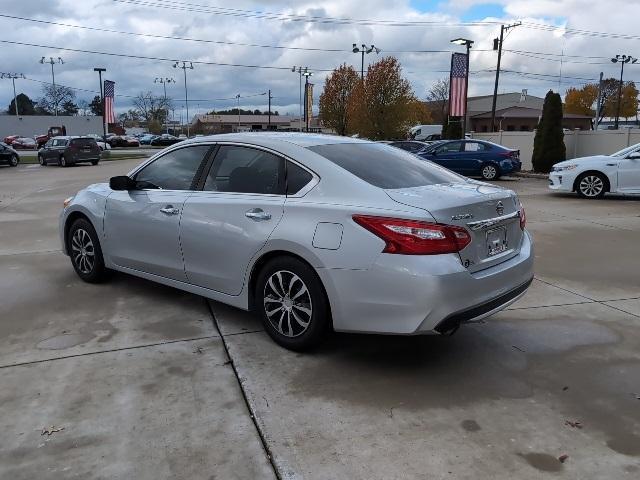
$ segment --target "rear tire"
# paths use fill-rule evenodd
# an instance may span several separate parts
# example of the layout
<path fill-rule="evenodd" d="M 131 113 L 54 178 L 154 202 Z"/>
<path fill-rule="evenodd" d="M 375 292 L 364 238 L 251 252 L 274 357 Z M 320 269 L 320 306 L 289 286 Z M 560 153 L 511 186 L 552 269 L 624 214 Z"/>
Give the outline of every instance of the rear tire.
<path fill-rule="evenodd" d="M 307 350 L 319 344 L 330 330 L 331 324 L 329 306 L 323 286 L 318 276 L 312 267 L 294 257 L 283 256 L 272 259 L 263 267 L 258 276 L 254 293 L 255 307 L 263 322 L 265 330 L 276 343 L 285 348 L 296 351 Z"/>
<path fill-rule="evenodd" d="M 91 164 L 94 166 L 98 165 L 99 161 L 100 160 L 93 160 L 92 159 Z"/>
<path fill-rule="evenodd" d="M 500 177 L 500 173 L 498 167 L 493 164 L 483 164 L 481 170 L 481 175 L 484 180 L 495 180 Z"/>
<path fill-rule="evenodd" d="M 608 183 L 604 175 L 596 172 L 588 172 L 579 176 L 576 182 L 576 191 L 581 198 L 594 199 L 602 198 L 606 192 Z"/>
<path fill-rule="evenodd" d="M 9 163 L 11 167 L 15 167 L 17 166 L 19 162 L 19 158 L 18 156 L 14 154 L 11 158 Z"/>
<path fill-rule="evenodd" d="M 82 280 L 89 283 L 99 283 L 105 280 L 108 275 L 108 271 L 105 266 L 99 240 L 95 230 L 90 222 L 84 218 L 80 218 L 75 221 L 69 230 L 67 237 L 67 251 L 69 255 L 75 271 Z"/>

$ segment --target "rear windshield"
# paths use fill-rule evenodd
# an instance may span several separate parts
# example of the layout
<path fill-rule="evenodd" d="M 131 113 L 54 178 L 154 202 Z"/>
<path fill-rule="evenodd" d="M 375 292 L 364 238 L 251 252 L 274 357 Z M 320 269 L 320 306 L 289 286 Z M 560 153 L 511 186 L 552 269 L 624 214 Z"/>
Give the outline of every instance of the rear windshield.
<path fill-rule="evenodd" d="M 308 149 L 322 156 L 372 185 L 385 189 L 392 189 L 407 188 L 454 182 L 458 183 L 464 181 L 464 178 L 432 163 L 400 149 L 385 144 L 373 143 L 342 143 L 340 144 L 320 145 L 308 147 Z"/>
<path fill-rule="evenodd" d="M 95 139 L 91 138 L 80 138 L 76 139 L 72 139 L 71 142 L 73 145 L 77 145 L 82 147 L 85 146 L 92 146 L 96 144 L 96 143 Z"/>

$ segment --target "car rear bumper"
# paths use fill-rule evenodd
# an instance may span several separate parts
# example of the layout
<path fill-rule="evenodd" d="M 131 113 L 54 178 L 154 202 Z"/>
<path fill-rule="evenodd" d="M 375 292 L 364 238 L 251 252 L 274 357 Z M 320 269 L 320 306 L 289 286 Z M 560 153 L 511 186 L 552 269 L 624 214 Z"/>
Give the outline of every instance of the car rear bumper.
<path fill-rule="evenodd" d="M 333 316 L 334 328 L 339 331 L 398 334 L 446 333 L 462 323 L 483 318 L 505 308 L 524 294 L 533 277 L 533 244 L 528 232 L 524 237 L 520 251 L 515 257 L 492 267 L 473 273 L 464 268 L 457 254 L 426 256 L 409 256 L 382 254 L 373 266 L 368 270 L 317 269 L 328 293 Z"/>

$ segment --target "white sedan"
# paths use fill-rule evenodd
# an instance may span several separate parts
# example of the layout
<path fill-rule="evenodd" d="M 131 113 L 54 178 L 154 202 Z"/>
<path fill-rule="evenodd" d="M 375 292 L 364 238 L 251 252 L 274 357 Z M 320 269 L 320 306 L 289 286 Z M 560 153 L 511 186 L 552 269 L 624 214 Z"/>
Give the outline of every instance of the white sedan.
<path fill-rule="evenodd" d="M 573 192 L 584 198 L 601 198 L 605 193 L 630 194 L 640 194 L 640 143 L 619 151 L 611 155 L 600 155 L 567 160 L 554 165 L 549 175 L 549 188 L 556 191 Z"/>

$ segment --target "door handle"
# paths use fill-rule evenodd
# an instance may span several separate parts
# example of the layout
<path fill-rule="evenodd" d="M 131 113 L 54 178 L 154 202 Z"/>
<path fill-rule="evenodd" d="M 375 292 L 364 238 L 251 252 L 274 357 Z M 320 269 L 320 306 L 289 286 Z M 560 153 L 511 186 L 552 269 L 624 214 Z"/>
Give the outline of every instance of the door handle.
<path fill-rule="evenodd" d="M 160 213 L 161 212 L 168 215 L 175 215 L 179 213 L 179 209 L 176 208 L 171 205 L 168 205 L 160 209 Z"/>
<path fill-rule="evenodd" d="M 266 221 L 271 219 L 271 214 L 268 213 L 259 208 L 254 208 L 245 212 L 245 216 L 250 219 L 256 221 Z"/>

